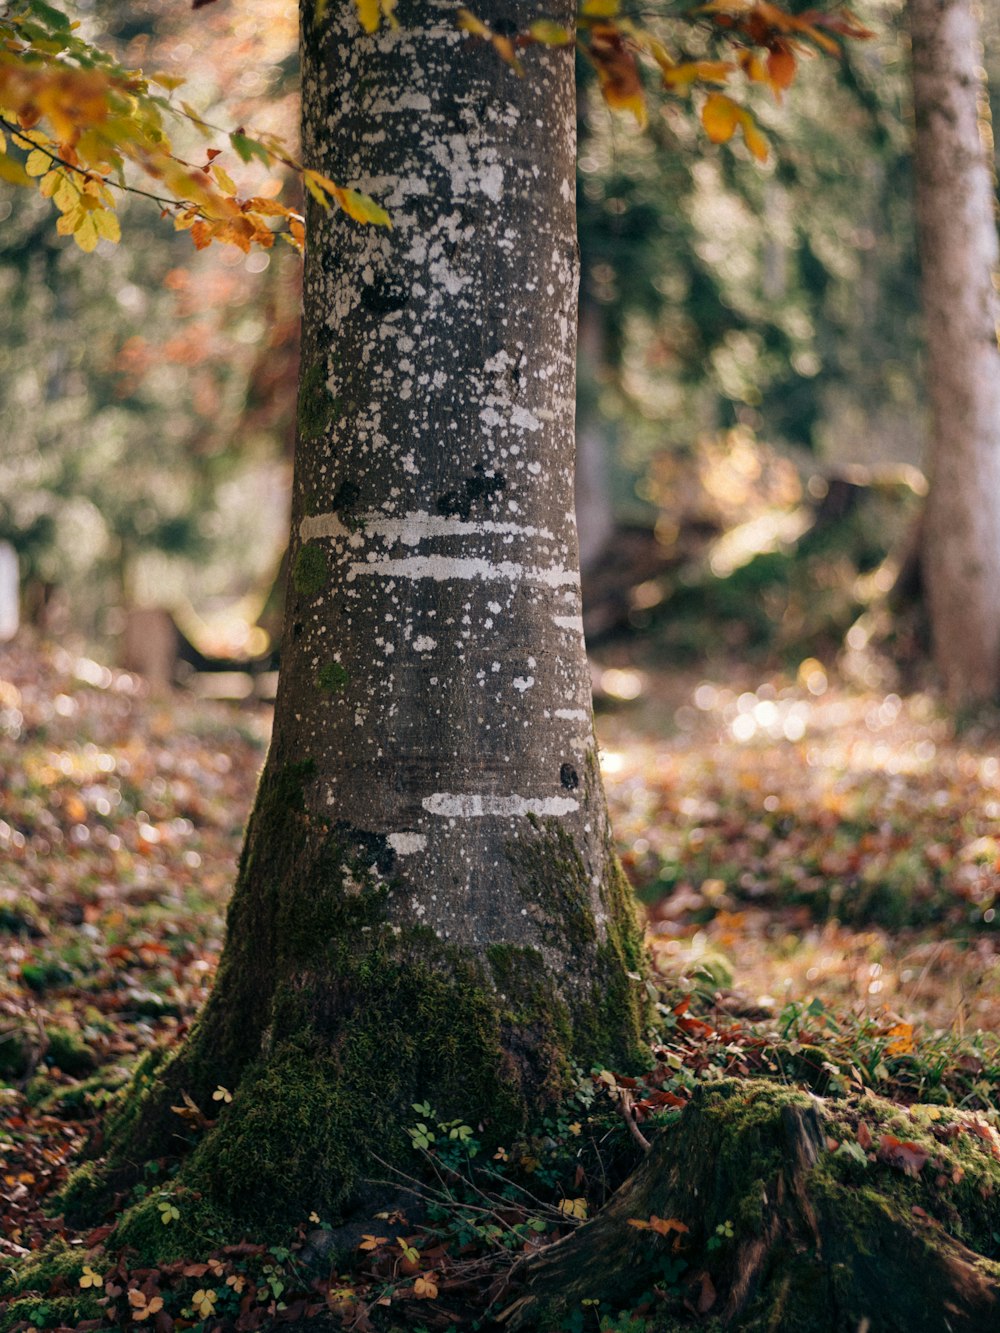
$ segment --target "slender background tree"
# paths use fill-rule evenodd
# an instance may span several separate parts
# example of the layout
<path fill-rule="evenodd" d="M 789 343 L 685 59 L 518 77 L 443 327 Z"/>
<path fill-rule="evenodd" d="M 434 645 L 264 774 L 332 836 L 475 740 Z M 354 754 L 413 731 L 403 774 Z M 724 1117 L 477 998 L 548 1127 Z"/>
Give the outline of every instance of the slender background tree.
<path fill-rule="evenodd" d="M 927 353 L 926 374 L 931 416 L 929 459 L 931 486 L 924 522 L 922 557 L 936 659 L 949 693 L 957 704 L 994 699 L 1000 691 L 1000 352 L 998 345 L 1000 253 L 998 246 L 995 175 L 987 141 L 989 117 L 982 77 L 982 50 L 972 0 L 910 0 L 915 127 L 915 181 Z"/>

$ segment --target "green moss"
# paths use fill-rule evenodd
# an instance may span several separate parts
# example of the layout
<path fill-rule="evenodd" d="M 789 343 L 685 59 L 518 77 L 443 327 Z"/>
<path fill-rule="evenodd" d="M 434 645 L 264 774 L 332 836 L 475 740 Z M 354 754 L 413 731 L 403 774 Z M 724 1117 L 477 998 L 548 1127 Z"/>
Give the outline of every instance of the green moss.
<path fill-rule="evenodd" d="M 29 1044 L 23 1033 L 16 1030 L 0 1033 L 0 1081 L 13 1080 L 22 1077 L 27 1071 L 30 1065 L 31 1052 Z"/>
<path fill-rule="evenodd" d="M 596 1064 L 613 1066 L 621 1072 L 649 1066 L 649 1049 L 643 1044 L 642 1035 L 648 1004 L 644 985 L 638 973 L 630 977 L 623 968 L 620 955 L 614 944 L 609 941 L 598 947 L 596 977 L 587 996 L 578 1001 L 574 1008 L 574 1049 L 578 1062 L 586 1068 Z"/>
<path fill-rule="evenodd" d="M 115 1252 L 130 1250 L 137 1265 L 155 1265 L 182 1260 L 203 1258 L 226 1244 L 236 1243 L 243 1236 L 235 1219 L 196 1191 L 179 1186 L 157 1191 L 140 1200 L 125 1211 L 105 1246 Z M 160 1205 L 169 1202 L 180 1215 L 164 1223 Z"/>
<path fill-rule="evenodd" d="M 607 913 L 607 927 L 610 946 L 625 970 L 645 975 L 648 969 L 648 959 L 643 930 L 638 917 L 632 888 L 611 845 L 607 849 L 607 870 L 601 885 L 601 897 Z"/>
<path fill-rule="evenodd" d="M 45 1030 L 49 1042 L 44 1057 L 47 1064 L 56 1067 L 66 1074 L 73 1076 L 89 1073 L 95 1068 L 96 1061 L 93 1053 L 79 1035 L 64 1028 L 50 1027 Z"/>
<path fill-rule="evenodd" d="M 329 693 L 336 693 L 342 691 L 348 680 L 348 674 L 345 668 L 338 662 L 332 661 L 323 665 L 318 672 L 316 678 L 316 687 L 322 691 Z"/>
<path fill-rule="evenodd" d="M 97 1272 L 101 1271 L 100 1262 L 80 1248 L 71 1248 L 60 1241 L 53 1241 L 43 1250 L 11 1264 L 0 1276 L 0 1333 L 18 1326 L 41 1328 L 73 1327 L 82 1320 L 99 1318 L 104 1312 L 97 1302 L 100 1291 L 81 1289 L 78 1284 L 85 1263 L 91 1262 Z"/>
<path fill-rule="evenodd" d="M 40 1251 L 8 1269 L 0 1283 L 0 1295 L 7 1297 L 27 1292 L 47 1293 L 54 1284 L 71 1284 L 75 1286 L 87 1260 L 87 1254 L 79 1248 L 72 1248 L 61 1241 L 54 1241 Z"/>
<path fill-rule="evenodd" d="M 313 597 L 325 587 L 329 577 L 329 569 L 327 557 L 322 548 L 317 543 L 309 542 L 300 547 L 293 566 L 292 577 L 294 588 L 302 597 Z"/>
<path fill-rule="evenodd" d="M 567 1083 L 568 1015 L 545 979 L 542 958 L 532 950 L 494 950 L 490 974 L 425 928 L 398 930 L 386 924 L 318 931 L 314 920 L 311 953 L 294 971 L 286 969 L 272 996 L 265 1041 L 234 1087 L 234 1101 L 218 1110 L 218 1120 L 182 1162 L 171 1193 L 182 1218 L 164 1227 L 154 1196 L 131 1208 L 109 1244 L 137 1249 L 144 1263 L 167 1262 L 181 1254 L 205 1253 L 222 1238 L 273 1239 L 314 1210 L 331 1219 L 347 1210 L 363 1177 L 386 1170 L 372 1158 L 412 1165 L 408 1128 L 411 1103 L 429 1100 L 442 1117 L 480 1125 L 486 1144 L 508 1142 L 524 1131 L 532 1116 L 558 1100 Z M 365 911 L 377 901 L 363 892 L 346 898 L 345 911 Z M 514 992 L 502 1002 L 493 983 L 499 974 Z M 85 1198 L 89 1178 L 83 1175 L 73 1186 Z"/>
<path fill-rule="evenodd" d="M 317 361 L 304 370 L 300 380 L 297 423 L 300 438 L 305 441 L 317 439 L 327 431 L 335 415 L 335 407 L 326 386 L 326 370 L 322 361 Z"/>
<path fill-rule="evenodd" d="M 344 941 L 331 942 L 326 960 L 316 958 L 316 970 L 291 978 L 276 994 L 270 1043 L 243 1077 L 234 1100 L 182 1170 L 189 1186 L 258 1231 L 298 1222 L 313 1208 L 329 1217 L 346 1208 L 363 1172 L 372 1172 L 371 1151 L 395 1163 L 407 1158 L 406 1116 L 412 1101 L 430 1100 L 443 1117 L 485 1123 L 487 1139 L 509 1138 L 523 1128 L 542 1081 L 551 1080 L 552 1050 L 541 1052 L 535 1033 L 524 1035 L 535 1063 L 516 1061 L 493 988 L 472 966 L 447 953 L 429 932 L 396 932 L 388 928 L 372 932 L 367 949 L 348 955 Z"/>
<path fill-rule="evenodd" d="M 219 977 L 203 1014 L 182 1048 L 161 1061 L 140 1062 L 130 1088 L 118 1098 L 108 1129 L 113 1152 L 103 1171 L 79 1173 L 67 1189 L 67 1216 L 97 1220 L 113 1193 L 135 1183 L 145 1160 L 183 1154 L 174 1188 L 186 1200 L 179 1228 L 164 1227 L 156 1207 L 144 1201 L 131 1210 L 118 1235 L 152 1262 L 224 1235 L 270 1236 L 302 1221 L 312 1209 L 331 1220 L 348 1208 L 362 1176 L 384 1171 L 371 1154 L 393 1164 L 410 1163 L 410 1105 L 428 1100 L 442 1117 L 481 1126 L 486 1143 L 510 1142 L 565 1092 L 572 1061 L 591 1058 L 623 1068 L 639 1056 L 643 987 L 625 977 L 622 964 L 634 961 L 632 912 L 598 931 L 588 879 L 579 854 L 561 829 L 536 828 L 530 851 L 553 940 L 574 942 L 593 993 L 578 1023 L 571 979 L 552 975 L 541 951 L 500 943 L 484 959 L 442 942 L 429 927 L 400 928 L 387 920 L 393 858 L 386 837 L 314 815 L 304 796 L 312 765 L 283 765 L 275 758 L 265 770 L 248 831 Z M 199 1132 L 170 1111 L 185 1093 L 218 1121 Z M 220 1082 L 235 1092 L 232 1105 L 212 1105 L 211 1093 Z M 620 886 L 609 883 L 603 897 L 618 913 Z"/>
<path fill-rule="evenodd" d="M 81 1320 L 96 1320 L 103 1316 L 104 1310 L 97 1302 L 97 1297 L 82 1292 L 76 1296 L 41 1297 L 32 1295 L 16 1298 L 0 1312 L 0 1333 L 5 1333 L 16 1328 L 46 1329 L 50 1330 L 75 1327 Z"/>
<path fill-rule="evenodd" d="M 597 925 L 590 904 L 590 878 L 573 837 L 555 818 L 544 822 L 529 815 L 533 837 L 509 843 L 506 853 L 514 871 L 515 886 L 524 898 L 528 913 L 538 927 L 543 939 L 555 945 L 567 947 L 582 956 L 597 938 Z"/>

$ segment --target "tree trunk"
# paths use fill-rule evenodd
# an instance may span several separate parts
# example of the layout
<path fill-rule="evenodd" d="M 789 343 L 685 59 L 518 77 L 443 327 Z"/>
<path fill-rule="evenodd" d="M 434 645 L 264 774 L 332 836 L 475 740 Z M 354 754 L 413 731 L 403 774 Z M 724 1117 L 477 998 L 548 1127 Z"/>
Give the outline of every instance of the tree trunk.
<path fill-rule="evenodd" d="M 969 1127 L 977 1118 L 953 1110 L 937 1138 L 892 1104 L 871 1096 L 856 1103 L 825 1101 L 773 1082 L 729 1082 L 699 1088 L 676 1125 L 660 1132 L 643 1164 L 589 1224 L 524 1261 L 520 1274 L 527 1287 L 500 1316 L 507 1333 L 563 1326 L 587 1302 L 607 1318 L 642 1305 L 659 1333 L 691 1328 L 694 1316 L 711 1315 L 713 1328 L 733 1328 L 749 1333 L 855 1333 L 864 1328 L 876 1333 L 975 1333 L 996 1328 L 1000 1313 L 1000 1268 L 993 1255 L 1000 1207 L 995 1198 L 1000 1171 L 991 1146 Z M 948 1234 L 946 1226 L 960 1231 L 963 1242 Z"/>
<path fill-rule="evenodd" d="M 998 347 L 998 246 L 994 179 L 980 124 L 988 112 L 981 80 L 981 53 L 971 0 L 910 0 L 916 133 L 915 158 L 918 227 L 927 346 L 927 377 L 931 411 L 930 474 L 923 557 L 936 660 L 952 699 L 961 704 L 994 698 L 1000 688 L 1000 351 Z"/>
<path fill-rule="evenodd" d="M 392 212 L 393 230 L 366 228 L 314 208 L 309 219 L 290 581 L 273 740 L 250 823 L 217 983 L 199 1025 L 178 1053 L 112 1132 L 114 1181 L 179 1128 L 168 1107 L 185 1091 L 204 1110 L 219 1083 L 236 1094 L 198 1144 L 181 1178 L 211 1206 L 261 1227 L 346 1209 L 373 1154 L 400 1161 L 416 1102 L 505 1138 L 559 1094 L 573 1061 L 629 1061 L 639 1046 L 642 949 L 625 882 L 614 858 L 595 750 L 582 630 L 573 501 L 574 361 L 577 273 L 574 215 L 573 49 L 533 53 L 524 79 L 456 28 L 452 11 L 420 0 L 399 4 L 400 27 L 364 36 L 348 0 L 333 4 L 319 29 L 305 0 L 303 48 L 304 160 L 377 196 Z M 499 30 L 529 21 L 524 4 L 494 0 L 476 12 Z M 138 1247 L 158 1230 L 150 1206 L 124 1229 Z M 546 3 L 536 13 L 571 22 L 571 0 Z"/>

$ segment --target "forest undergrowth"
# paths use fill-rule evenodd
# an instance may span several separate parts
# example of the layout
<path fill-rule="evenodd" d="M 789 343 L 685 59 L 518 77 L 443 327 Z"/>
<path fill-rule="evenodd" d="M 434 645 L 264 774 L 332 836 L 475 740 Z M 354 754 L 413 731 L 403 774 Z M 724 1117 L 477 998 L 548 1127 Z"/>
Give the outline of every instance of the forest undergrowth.
<path fill-rule="evenodd" d="M 266 710 L 148 695 L 136 678 L 62 648 L 7 646 L 0 665 L 0 1330 L 127 1328 L 237 1330 L 300 1326 L 423 1331 L 486 1327 L 516 1296 L 518 1265 L 587 1221 L 707 1086 L 765 1082 L 817 1094 L 844 1109 L 826 1149 L 848 1171 L 878 1173 L 915 1189 L 913 1213 L 959 1237 L 975 1229 L 956 1191 L 967 1168 L 944 1160 L 958 1138 L 1000 1163 L 999 769 L 994 733 L 981 724 L 957 733 L 931 696 L 841 684 L 815 659 L 766 678 L 732 667 L 658 674 L 619 663 L 602 671 L 605 696 L 619 705 L 599 717 L 604 772 L 622 858 L 647 912 L 655 972 L 647 987 L 658 1019 L 649 1071 L 578 1070 L 565 1106 L 529 1135 L 483 1161 L 475 1126 L 441 1121 L 431 1105 L 413 1107 L 414 1176 L 375 1183 L 377 1229 L 360 1231 L 313 1213 L 277 1245 L 224 1236 L 185 1240 L 185 1221 L 170 1192 L 169 1162 L 150 1162 L 141 1191 L 155 1196 L 162 1227 L 178 1237 L 174 1262 L 155 1264 L 114 1248 L 114 1219 L 85 1234 L 65 1227 L 55 1201 L 70 1168 L 143 1051 L 182 1036 L 205 998 L 220 951 L 225 907 L 270 723 Z M 710 1266 L 687 1263 L 684 1237 L 696 1220 L 645 1216 L 633 1223 L 663 1249 L 655 1278 L 620 1309 L 582 1301 L 559 1324 L 571 1333 L 638 1333 L 666 1326 L 655 1311 L 705 1326 L 717 1307 Z M 220 1084 L 211 1106 L 180 1105 L 177 1132 L 190 1135 L 225 1110 L 231 1092 Z M 731 1241 L 722 1218 L 706 1245 L 710 1256 Z M 1000 1250 L 997 1234 L 976 1246 L 992 1260 Z"/>

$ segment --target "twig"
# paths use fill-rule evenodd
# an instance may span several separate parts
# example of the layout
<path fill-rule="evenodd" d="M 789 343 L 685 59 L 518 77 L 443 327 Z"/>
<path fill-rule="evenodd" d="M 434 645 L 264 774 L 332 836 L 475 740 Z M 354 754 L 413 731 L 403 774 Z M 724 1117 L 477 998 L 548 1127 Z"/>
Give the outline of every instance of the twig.
<path fill-rule="evenodd" d="M 620 1089 L 619 1110 L 631 1135 L 645 1153 L 650 1152 L 652 1145 L 642 1133 L 633 1115 L 634 1105 L 630 1091 L 626 1089 Z"/>

